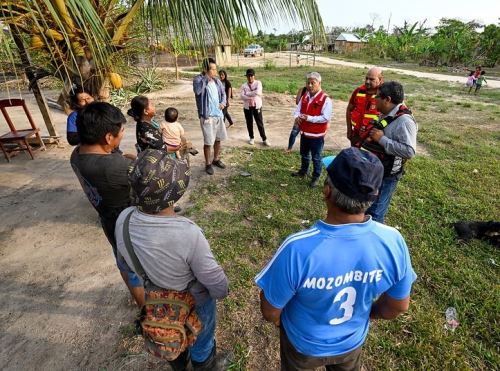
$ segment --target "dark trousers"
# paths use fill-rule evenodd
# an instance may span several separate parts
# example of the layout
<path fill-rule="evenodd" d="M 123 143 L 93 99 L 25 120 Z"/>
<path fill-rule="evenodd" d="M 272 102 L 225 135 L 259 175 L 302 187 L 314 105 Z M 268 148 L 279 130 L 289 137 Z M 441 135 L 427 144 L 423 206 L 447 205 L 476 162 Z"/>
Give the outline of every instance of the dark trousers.
<path fill-rule="evenodd" d="M 231 117 L 228 112 L 228 108 L 226 105 L 222 111 L 224 116 L 224 120 L 227 120 L 231 126 L 232 124 L 233 126 L 233 121 Z"/>
<path fill-rule="evenodd" d="M 320 177 L 322 168 L 322 157 L 321 157 L 324 144 L 324 137 L 316 138 L 307 138 L 302 133 L 301 138 L 300 146 L 301 162 L 301 167 L 300 172 L 303 174 L 307 174 L 310 162 L 312 157 L 313 165 L 313 169 L 312 178 L 314 179 Z"/>
<path fill-rule="evenodd" d="M 336 356 L 315 357 L 304 355 L 298 352 L 289 341 L 283 327 L 280 327 L 280 348 L 281 370 L 288 371 L 304 371 L 313 370 L 324 365 L 327 371 L 359 371 L 361 368 L 361 347 L 344 354 Z"/>
<path fill-rule="evenodd" d="M 264 127 L 262 112 L 262 108 L 257 110 L 255 107 L 249 107 L 249 109 L 244 109 L 244 113 L 248 132 L 250 140 L 254 138 L 253 123 L 253 119 L 255 119 L 259 133 L 263 141 L 267 140 Z"/>

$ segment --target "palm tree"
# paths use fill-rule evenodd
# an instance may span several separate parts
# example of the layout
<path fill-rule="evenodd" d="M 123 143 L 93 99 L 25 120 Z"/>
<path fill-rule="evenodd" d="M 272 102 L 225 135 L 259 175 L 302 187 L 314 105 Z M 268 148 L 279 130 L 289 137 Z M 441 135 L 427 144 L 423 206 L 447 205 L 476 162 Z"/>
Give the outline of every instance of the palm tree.
<path fill-rule="evenodd" d="M 66 89 L 76 80 L 89 88 L 93 94 L 98 95 L 109 81 L 115 87 L 121 86 L 121 79 L 117 72 L 121 52 L 127 49 L 131 40 L 130 30 L 132 23 L 142 19 L 145 23 L 147 32 L 153 40 L 157 35 L 170 34 L 171 38 L 190 39 L 196 48 L 203 50 L 206 45 L 204 41 L 207 33 L 211 34 L 214 40 L 221 40 L 224 35 L 231 34 L 237 27 L 254 25 L 258 27 L 271 25 L 279 19 L 294 22 L 300 21 L 302 25 L 320 34 L 323 30 L 322 22 L 315 0 L 309 0 L 246 0 L 234 1 L 190 0 L 11 0 L 2 0 L 0 7 L 0 23 L 10 27 L 11 33 L 0 41 L 0 49 L 13 61 L 9 37 L 21 37 L 26 45 L 29 39 L 30 49 L 46 56 L 46 63 L 43 67 L 65 82 Z"/>

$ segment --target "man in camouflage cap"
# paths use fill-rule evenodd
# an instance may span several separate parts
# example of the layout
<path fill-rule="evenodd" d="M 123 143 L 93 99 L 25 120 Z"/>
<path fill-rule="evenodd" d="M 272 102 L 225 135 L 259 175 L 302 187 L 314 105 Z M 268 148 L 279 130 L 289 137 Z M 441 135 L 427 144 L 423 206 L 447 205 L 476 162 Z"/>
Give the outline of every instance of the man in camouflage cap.
<path fill-rule="evenodd" d="M 227 368 L 228 358 L 224 353 L 216 354 L 215 334 L 216 320 L 216 300 L 226 297 L 228 293 L 228 281 L 224 272 L 215 259 L 201 229 L 192 221 L 175 213 L 173 205 L 185 192 L 189 183 L 190 171 L 185 161 L 174 160 L 163 151 L 149 149 L 140 153 L 130 167 L 129 180 L 136 206 L 125 209 L 120 215 L 116 224 L 116 236 L 119 256 L 130 268 L 134 266 L 123 240 L 123 225 L 126 218 L 130 213 L 129 230 L 130 238 L 134 251 L 150 281 L 155 285 L 167 289 L 181 291 L 188 289 L 195 299 L 197 314 L 203 325 L 203 329 L 192 346 L 170 364 L 174 370 L 185 370 L 191 360 L 194 370 L 218 370 Z"/>
<path fill-rule="evenodd" d="M 131 165 L 129 169 L 129 181 L 131 186 L 133 203 L 141 211 L 148 213 L 155 214 L 168 208 L 172 208 L 175 202 L 181 198 L 188 186 L 190 177 L 190 171 L 186 161 L 177 161 L 170 157 L 165 151 L 155 150 L 147 150 L 140 153 L 138 157 Z"/>

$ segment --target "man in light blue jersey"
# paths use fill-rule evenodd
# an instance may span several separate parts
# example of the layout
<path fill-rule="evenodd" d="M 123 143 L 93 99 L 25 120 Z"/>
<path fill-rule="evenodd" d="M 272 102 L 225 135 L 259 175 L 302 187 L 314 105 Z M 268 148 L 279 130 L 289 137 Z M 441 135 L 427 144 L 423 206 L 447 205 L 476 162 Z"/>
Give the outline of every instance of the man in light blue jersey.
<path fill-rule="evenodd" d="M 323 191 L 327 209 L 326 219 L 317 221 L 312 228 L 289 236 L 282 244 L 272 259 L 256 278 L 256 284 L 260 287 L 261 310 L 264 318 L 280 327 L 280 350 L 282 370 L 312 370 L 325 365 L 327 370 L 361 370 L 361 349 L 368 332 L 370 318 L 393 319 L 408 309 L 412 284 L 416 278 L 405 241 L 397 230 L 374 221 L 364 213 L 377 197 L 383 176 L 383 166 L 378 157 L 353 147 L 342 151 L 333 159 L 323 159 L 328 172 Z"/>

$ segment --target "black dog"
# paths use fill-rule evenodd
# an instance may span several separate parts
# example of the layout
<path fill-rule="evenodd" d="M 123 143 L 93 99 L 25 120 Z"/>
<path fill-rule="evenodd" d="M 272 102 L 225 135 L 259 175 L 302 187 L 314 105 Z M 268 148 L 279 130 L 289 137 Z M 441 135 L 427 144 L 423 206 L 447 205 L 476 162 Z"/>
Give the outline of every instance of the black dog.
<path fill-rule="evenodd" d="M 485 240 L 487 241 L 496 247 L 500 247 L 500 222 L 488 221 L 489 222 L 471 221 L 459 221 L 453 224 L 453 225 L 458 236 L 461 240 L 468 241 L 474 238 Z"/>

